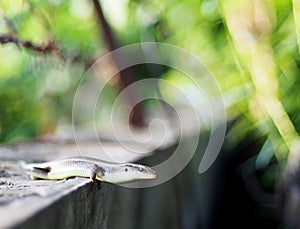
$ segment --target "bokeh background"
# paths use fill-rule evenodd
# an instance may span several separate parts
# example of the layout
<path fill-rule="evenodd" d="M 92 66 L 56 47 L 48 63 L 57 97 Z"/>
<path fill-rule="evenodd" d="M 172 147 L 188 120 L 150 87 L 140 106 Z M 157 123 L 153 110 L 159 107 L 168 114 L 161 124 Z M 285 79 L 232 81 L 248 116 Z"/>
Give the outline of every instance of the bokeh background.
<path fill-rule="evenodd" d="M 300 96 L 299 92 L 300 80 L 299 74 L 300 64 L 299 48 L 300 36 L 300 3 L 295 0 L 243 0 L 239 1 L 227 0 L 188 0 L 182 1 L 140 0 L 100 0 L 101 8 L 118 47 L 145 41 L 163 42 L 179 46 L 201 59 L 211 72 L 219 86 L 224 98 L 227 114 L 227 133 L 223 149 L 225 157 L 227 172 L 222 179 L 231 178 L 225 186 L 223 195 L 227 195 L 220 206 L 226 209 L 234 197 L 243 196 L 233 206 L 239 209 L 248 206 L 244 213 L 250 215 L 260 223 L 265 222 L 278 225 L 279 217 L 271 196 L 276 192 L 276 188 L 286 166 L 297 166 L 299 156 L 298 149 L 298 134 L 300 126 Z M 110 50 L 92 1 L 84 0 L 1 0 L 0 5 L 0 91 L 0 142 L 7 143 L 22 141 L 55 133 L 63 126 L 72 125 L 72 108 L 75 91 L 84 74 L 93 62 Z M 197 94 L 192 83 L 175 70 L 162 66 L 145 65 L 133 68 L 134 80 L 153 77 L 159 77 L 175 84 L 183 90 L 197 103 Z M 121 87 L 120 76 L 108 83 L 99 116 L 99 125 L 104 125 L 111 116 L 104 107 L 111 106 Z M 172 98 L 172 91 L 160 90 L 161 98 Z M 226 213 L 216 215 L 226 226 Z M 87 121 L 83 118 L 74 121 L 79 125 L 83 125 Z M 33 50 L 27 42 L 45 49 Z M 237 210 L 236 217 L 242 217 L 243 213 Z M 105 68 L 109 70 L 112 66 L 109 62 Z M 47 51 L 45 47 L 52 47 L 51 51 Z M 144 107 L 153 105 L 149 101 Z M 250 179 L 254 174 L 256 179 Z"/>

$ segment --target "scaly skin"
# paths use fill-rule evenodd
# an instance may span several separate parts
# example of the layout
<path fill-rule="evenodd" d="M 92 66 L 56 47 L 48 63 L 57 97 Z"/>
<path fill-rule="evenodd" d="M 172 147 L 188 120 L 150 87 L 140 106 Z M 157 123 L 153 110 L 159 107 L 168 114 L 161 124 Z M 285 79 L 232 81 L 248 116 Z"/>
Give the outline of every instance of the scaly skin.
<path fill-rule="evenodd" d="M 39 179 L 58 180 L 67 178 L 72 177 L 89 177 L 94 181 L 95 179 L 106 182 L 113 183 L 122 183 L 134 181 L 138 180 L 153 179 L 157 177 L 156 172 L 152 169 L 146 166 L 137 164 L 129 163 L 120 163 L 122 164 L 106 162 L 97 159 L 86 157 L 74 157 L 64 159 L 41 163 L 34 163 L 28 164 L 24 162 L 20 163 L 22 169 L 31 176 L 32 179 Z"/>

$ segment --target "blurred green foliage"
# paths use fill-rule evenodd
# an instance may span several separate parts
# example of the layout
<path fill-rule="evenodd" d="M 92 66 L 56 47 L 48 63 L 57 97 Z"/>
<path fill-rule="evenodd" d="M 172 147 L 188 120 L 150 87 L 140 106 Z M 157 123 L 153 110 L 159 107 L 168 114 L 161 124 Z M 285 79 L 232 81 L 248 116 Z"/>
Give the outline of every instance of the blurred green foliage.
<path fill-rule="evenodd" d="M 271 146 L 277 158 L 285 160 L 295 141 L 297 141 L 300 122 L 299 114 L 300 100 L 298 89 L 300 85 L 299 74 L 300 61 L 297 35 L 299 20 L 296 20 L 297 11 L 292 1 L 285 0 L 253 1 L 244 0 L 238 2 L 231 0 L 220 1 L 212 0 L 163 1 L 159 0 L 144 1 L 124 0 L 100 0 L 105 16 L 112 27 L 119 44 L 124 45 L 144 41 L 157 41 L 178 45 L 200 58 L 211 71 L 223 92 L 229 119 L 239 118 L 229 133 L 228 138 L 233 145 L 238 143 L 252 128 L 258 128 L 262 136 L 268 136 L 267 144 Z M 21 40 L 28 40 L 40 45 L 53 38 L 58 45 L 66 61 L 53 54 L 42 55 L 20 48 L 13 44 L 0 45 L 0 141 L 9 141 L 41 135 L 54 131 L 57 125 L 63 122 L 70 123 L 73 97 L 78 83 L 89 63 L 107 51 L 106 46 L 101 37 L 101 32 L 90 0 L 51 0 L 47 1 L 35 0 L 5 0 L 0 2 L 0 34 L 13 33 Z M 191 83 L 181 77 L 176 71 L 163 69 L 160 73 L 161 77 L 182 86 Z M 138 69 L 147 77 L 151 77 L 151 73 Z"/>

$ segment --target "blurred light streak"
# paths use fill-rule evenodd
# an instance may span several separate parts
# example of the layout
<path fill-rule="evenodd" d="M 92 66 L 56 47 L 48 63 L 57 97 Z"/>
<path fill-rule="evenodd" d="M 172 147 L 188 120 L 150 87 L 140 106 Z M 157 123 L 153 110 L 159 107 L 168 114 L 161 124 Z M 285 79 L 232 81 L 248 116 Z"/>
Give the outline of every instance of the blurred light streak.
<path fill-rule="evenodd" d="M 239 53 L 244 66 L 247 68 L 250 73 L 256 92 L 254 99 L 261 109 L 254 112 L 262 112 L 267 114 L 272 120 L 290 152 L 294 144 L 299 138 L 294 126 L 281 103 L 278 97 L 278 80 L 277 71 L 269 38 L 273 24 L 277 20 L 272 20 L 274 16 L 274 10 L 270 2 L 268 5 L 264 2 L 259 0 L 253 1 L 243 1 L 239 6 L 234 9 L 230 8 L 228 1 L 223 2 L 223 9 L 226 23 L 234 45 Z M 275 155 L 278 159 L 282 159 L 286 157 L 283 152 L 279 152 L 275 151 Z M 271 127 L 269 127 L 269 132 L 271 132 Z"/>

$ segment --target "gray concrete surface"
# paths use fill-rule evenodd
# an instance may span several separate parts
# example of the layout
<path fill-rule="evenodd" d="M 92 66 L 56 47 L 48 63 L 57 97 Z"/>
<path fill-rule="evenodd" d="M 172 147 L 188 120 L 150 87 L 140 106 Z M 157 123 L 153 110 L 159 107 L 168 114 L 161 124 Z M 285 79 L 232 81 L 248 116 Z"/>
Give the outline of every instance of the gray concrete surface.
<path fill-rule="evenodd" d="M 29 142 L 0 147 L 0 228 L 122 228 L 133 228 L 137 219 L 135 210 L 139 200 L 138 198 L 140 190 L 131 190 L 112 184 L 97 182 L 92 182 L 88 179 L 82 178 L 74 178 L 57 181 L 35 180 L 30 180 L 29 176 L 22 171 L 17 164 L 20 159 L 29 162 L 47 161 L 58 158 L 78 155 L 77 144 L 70 142 Z M 134 161 L 142 157 L 142 153 L 138 155 L 130 152 L 116 144 L 107 141 L 103 146 L 107 151 L 111 152 L 111 157 L 118 161 Z M 101 154 L 106 153 L 98 148 L 97 143 L 87 141 L 81 144 L 81 151 L 86 153 L 87 156 L 101 158 Z"/>

